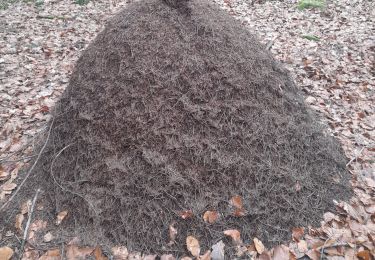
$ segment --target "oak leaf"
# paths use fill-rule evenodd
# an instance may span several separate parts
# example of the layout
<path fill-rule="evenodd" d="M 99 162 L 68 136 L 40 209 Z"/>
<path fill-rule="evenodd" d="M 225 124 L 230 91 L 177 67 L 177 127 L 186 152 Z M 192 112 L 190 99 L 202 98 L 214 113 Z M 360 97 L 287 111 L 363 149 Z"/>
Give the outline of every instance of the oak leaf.
<path fill-rule="evenodd" d="M 200 251 L 200 247 L 199 242 L 196 238 L 192 236 L 188 236 L 186 239 L 186 244 L 187 248 L 191 254 L 195 257 L 199 257 Z"/>

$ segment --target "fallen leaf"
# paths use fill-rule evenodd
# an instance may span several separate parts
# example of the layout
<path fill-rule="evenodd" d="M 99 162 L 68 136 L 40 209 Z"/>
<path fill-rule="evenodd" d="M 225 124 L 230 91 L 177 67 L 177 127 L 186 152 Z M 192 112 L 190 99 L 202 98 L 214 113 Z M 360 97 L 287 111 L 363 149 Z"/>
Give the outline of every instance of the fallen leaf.
<path fill-rule="evenodd" d="M 138 252 L 134 253 L 130 253 L 127 260 L 143 260 L 141 253 L 137 253 Z M 163 256 L 161 256 L 161 259 L 168 260 L 173 260 L 170 258 L 163 258 Z M 169 254 L 168 256 L 170 256 Z"/>
<path fill-rule="evenodd" d="M 13 183 L 8 180 L 9 181 L 5 183 L 1 186 L 0 187 L 0 201 L 5 199 L 5 196 L 11 194 L 12 190 L 16 188 L 17 186 L 17 184 Z"/>
<path fill-rule="evenodd" d="M 9 175 L 9 172 L 4 170 L 3 167 L 0 166 L 0 181 L 2 181 L 6 179 Z"/>
<path fill-rule="evenodd" d="M 53 249 L 49 250 L 38 259 L 39 260 L 59 260 L 63 259 L 61 257 L 60 249 Z"/>
<path fill-rule="evenodd" d="M 90 255 L 94 250 L 94 248 L 88 247 L 81 247 L 81 248 L 75 245 L 70 245 L 68 246 L 67 247 L 66 254 L 66 258 L 69 260 L 84 259 Z"/>
<path fill-rule="evenodd" d="M 12 258 L 10 257 L 12 257 L 14 253 L 13 249 L 9 248 L 11 247 L 4 246 L 6 247 L 1 247 L 0 250 L 0 259 L 3 260 L 8 260 Z"/>
<path fill-rule="evenodd" d="M 181 212 L 179 213 L 181 214 L 179 214 L 182 219 L 189 219 L 193 217 L 193 212 L 190 210 L 186 210 Z"/>
<path fill-rule="evenodd" d="M 231 237 L 234 243 L 237 244 L 241 244 L 242 242 L 240 236 L 240 232 L 237 230 L 231 229 L 233 230 L 226 230 L 224 231 L 224 235 Z"/>
<path fill-rule="evenodd" d="M 297 244 L 298 250 L 303 253 L 306 253 L 308 250 L 307 242 L 304 240 L 300 240 Z"/>
<path fill-rule="evenodd" d="M 324 249 L 324 253 L 330 256 L 343 256 L 344 254 L 344 253 L 341 247 L 329 247 Z"/>
<path fill-rule="evenodd" d="M 186 257 L 182 257 L 181 260 L 192 260 L 192 258 L 191 257 L 185 256 Z"/>
<path fill-rule="evenodd" d="M 371 260 L 371 255 L 369 251 L 368 250 L 364 250 L 362 251 L 357 253 L 357 257 L 361 260 Z"/>
<path fill-rule="evenodd" d="M 198 259 L 201 260 L 211 260 L 211 251 L 209 250 L 207 250 L 205 254 L 200 256 Z"/>
<path fill-rule="evenodd" d="M 191 254 L 195 257 L 199 257 L 200 251 L 199 241 L 194 237 L 192 236 L 188 236 L 186 239 L 186 244 L 187 248 Z"/>
<path fill-rule="evenodd" d="M 245 216 L 245 212 L 244 209 L 235 209 L 234 213 L 233 214 L 234 216 L 239 217 Z"/>
<path fill-rule="evenodd" d="M 299 240 L 303 237 L 304 233 L 304 228 L 302 227 L 296 227 L 292 229 L 292 237 L 294 241 L 299 242 Z"/>
<path fill-rule="evenodd" d="M 270 260 L 272 259 L 269 252 L 264 251 L 263 253 L 258 256 L 258 260 Z"/>
<path fill-rule="evenodd" d="M 92 254 L 94 255 L 96 260 L 107 260 L 108 258 L 104 255 L 103 254 L 101 248 L 98 246 L 97 245 Z"/>
<path fill-rule="evenodd" d="M 307 256 L 312 260 L 319 260 L 321 259 L 320 255 L 321 257 L 321 254 L 319 250 L 315 249 L 310 249 L 312 250 L 308 250 L 306 253 Z"/>
<path fill-rule="evenodd" d="M 32 204 L 32 202 L 33 201 L 29 200 L 25 202 L 24 202 L 21 207 L 21 214 L 25 214 L 28 213 L 30 208 Z"/>
<path fill-rule="evenodd" d="M 212 260 L 224 260 L 224 249 L 225 245 L 221 239 L 220 241 L 213 245 L 212 248 L 211 256 Z"/>
<path fill-rule="evenodd" d="M 161 260 L 175 260 L 176 259 L 173 255 L 169 254 L 167 255 L 165 254 L 161 256 L 160 259 Z"/>
<path fill-rule="evenodd" d="M 24 215 L 22 214 L 17 214 L 16 217 L 15 226 L 18 232 L 21 233 L 22 233 L 23 229 L 22 222 L 23 224 L 24 219 Z"/>
<path fill-rule="evenodd" d="M 115 260 L 120 260 L 127 259 L 129 255 L 127 248 L 123 246 L 117 246 L 112 248 L 112 252 L 114 259 Z"/>
<path fill-rule="evenodd" d="M 257 252 L 259 253 L 257 254 L 262 254 L 265 250 L 265 248 L 263 244 L 258 238 L 254 238 L 253 240 L 254 244 L 255 247 Z"/>
<path fill-rule="evenodd" d="M 210 223 L 210 224 L 215 223 L 218 218 L 218 212 L 216 211 L 206 211 L 203 216 L 204 221 Z"/>
<path fill-rule="evenodd" d="M 67 216 L 68 212 L 69 211 L 60 211 L 62 212 L 58 213 L 56 223 L 56 225 L 60 225 L 66 216 Z"/>
<path fill-rule="evenodd" d="M 302 187 L 301 186 L 299 181 L 297 181 L 295 185 L 295 189 L 298 193 L 300 191 Z"/>
<path fill-rule="evenodd" d="M 274 248 L 272 258 L 274 260 L 289 260 L 289 248 L 287 246 L 283 245 L 279 245 Z"/>
<path fill-rule="evenodd" d="M 142 260 L 156 260 L 157 256 L 158 255 L 148 255 L 144 256 Z M 123 259 L 125 260 L 125 258 Z"/>
<path fill-rule="evenodd" d="M 169 228 L 169 236 L 170 240 L 168 244 L 168 245 L 172 245 L 176 242 L 175 241 L 177 234 L 177 229 L 174 227 L 175 223 L 174 223 L 170 225 Z"/>
<path fill-rule="evenodd" d="M 45 234 L 43 238 L 44 242 L 48 242 L 52 241 L 54 237 L 53 236 L 51 233 L 52 232 L 49 232 Z"/>
<path fill-rule="evenodd" d="M 243 208 L 243 204 L 242 197 L 238 195 L 234 196 L 233 196 L 230 201 L 230 204 L 237 208 L 237 209 L 241 209 Z"/>

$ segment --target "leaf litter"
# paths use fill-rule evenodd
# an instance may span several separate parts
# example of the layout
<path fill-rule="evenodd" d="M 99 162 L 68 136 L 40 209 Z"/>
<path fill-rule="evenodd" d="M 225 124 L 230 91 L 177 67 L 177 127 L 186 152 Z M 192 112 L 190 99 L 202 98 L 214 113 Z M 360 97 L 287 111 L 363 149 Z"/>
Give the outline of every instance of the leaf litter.
<path fill-rule="evenodd" d="M 349 166 L 353 175 L 353 187 L 358 189 L 356 195 L 360 199 L 358 207 L 360 212 L 348 204 L 340 202 L 337 207 L 343 211 L 340 216 L 332 214 L 326 215 L 320 229 L 308 229 L 310 236 L 325 241 L 334 233 L 340 230 L 351 230 L 351 222 L 366 228 L 355 229 L 357 235 L 363 234 L 364 240 L 358 241 L 358 237 L 340 235 L 337 239 L 346 243 L 343 254 L 367 260 L 374 251 L 373 245 L 362 246 L 374 233 L 371 225 L 374 204 L 371 195 L 374 191 L 374 162 L 370 159 L 374 157 L 374 108 L 373 97 L 374 79 L 371 75 L 374 50 L 373 42 L 367 32 L 368 28 L 374 28 L 368 18 L 371 12 L 370 3 L 363 2 L 356 5 L 351 1 L 343 1 L 339 4 L 328 3 L 328 7 L 323 10 L 311 10 L 304 12 L 294 12 L 295 2 L 267 2 L 250 5 L 250 1 L 215 1 L 260 35 L 265 44 L 272 43 L 271 51 L 288 66 L 298 83 L 308 96 L 310 106 L 324 116 L 331 127 L 331 131 L 341 142 L 348 157 L 353 159 Z M 0 70 L 1 92 L 1 121 L 5 122 L 0 142 L 1 158 L 6 158 L 13 152 L 24 146 L 49 118 L 49 109 L 67 84 L 72 67 L 80 52 L 102 27 L 102 20 L 114 11 L 103 2 L 81 8 L 70 3 L 58 3 L 59 8 L 46 2 L 44 6 L 36 8 L 32 3 L 20 3 L 1 11 L 1 15 L 10 17 L 0 33 L 8 33 L 10 25 L 24 34 L 21 39 L 25 44 L 15 39 L 16 32 L 8 35 L 6 43 L 0 45 L 1 58 L 0 66 L 6 70 Z M 39 20 L 37 13 L 59 13 L 71 15 L 66 17 L 64 22 L 73 23 L 70 17 L 77 16 L 74 27 L 65 27 L 59 19 Z M 0 190 L 11 192 L 14 183 L 1 184 L 10 174 L 0 170 Z M 299 35 L 307 33 L 319 36 L 320 43 L 303 41 Z M 282 245 L 273 249 L 273 255 L 288 255 L 288 247 Z M 310 246 L 306 254 L 312 259 L 317 259 L 319 252 Z M 45 27 L 47 23 L 53 30 L 46 32 Z M 362 219 L 370 219 L 370 225 L 363 223 Z M 9 252 L 9 249 L 0 248 L 0 252 Z M 281 22 L 285 25 L 282 29 L 278 26 Z M 322 36 L 322 29 L 329 33 Z M 304 24 L 303 29 L 295 25 Z M 28 64 L 24 68 L 17 64 Z M 26 24 L 23 19 L 31 19 Z M 355 28 L 355 38 L 351 32 Z M 3 198 L 9 193 L 2 193 Z M 17 99 L 9 98 L 17 95 Z M 37 36 L 32 41 L 31 36 Z M 336 249 L 330 252 L 336 254 Z"/>

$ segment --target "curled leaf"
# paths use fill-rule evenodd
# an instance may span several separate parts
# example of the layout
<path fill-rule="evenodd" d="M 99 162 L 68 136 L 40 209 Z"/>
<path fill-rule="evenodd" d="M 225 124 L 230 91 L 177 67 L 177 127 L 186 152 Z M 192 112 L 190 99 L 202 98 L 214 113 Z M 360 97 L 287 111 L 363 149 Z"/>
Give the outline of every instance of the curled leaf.
<path fill-rule="evenodd" d="M 199 257 L 200 251 L 200 247 L 199 242 L 196 238 L 192 236 L 188 236 L 186 239 L 186 244 L 187 248 L 191 254 L 195 257 Z"/>
<path fill-rule="evenodd" d="M 304 228 L 302 227 L 296 227 L 292 229 L 292 237 L 294 241 L 299 242 L 302 237 L 303 237 L 304 233 Z"/>
<path fill-rule="evenodd" d="M 193 217 L 193 212 L 190 210 L 185 210 L 181 212 L 179 213 L 181 214 L 179 214 L 182 219 L 189 219 Z"/>
<path fill-rule="evenodd" d="M 204 221 L 212 224 L 212 223 L 216 222 L 216 221 L 218 218 L 218 212 L 216 211 L 206 211 L 203 216 Z"/>
<path fill-rule="evenodd" d="M 224 235 L 231 237 L 234 243 L 237 244 L 241 244 L 242 242 L 241 238 L 240 237 L 240 232 L 237 230 L 233 229 L 231 230 L 226 230 L 224 231 Z"/>
<path fill-rule="evenodd" d="M 67 215 L 68 213 L 68 211 L 60 211 L 62 212 L 58 213 L 56 223 L 56 225 L 60 225 Z"/>
<path fill-rule="evenodd" d="M 255 248 L 258 253 L 258 254 L 262 254 L 265 250 L 265 248 L 263 244 L 258 238 L 254 238 L 253 240 Z"/>

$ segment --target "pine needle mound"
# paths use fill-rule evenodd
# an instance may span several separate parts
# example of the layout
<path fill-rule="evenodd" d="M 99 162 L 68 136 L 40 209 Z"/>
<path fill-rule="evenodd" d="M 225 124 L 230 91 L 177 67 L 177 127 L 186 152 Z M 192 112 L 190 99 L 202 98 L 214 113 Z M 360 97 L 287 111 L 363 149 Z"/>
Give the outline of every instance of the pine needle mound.
<path fill-rule="evenodd" d="M 287 73 L 255 37 L 230 16 L 204 0 L 144 0 L 132 4 L 113 18 L 87 49 L 77 63 L 69 85 L 55 109 L 51 134 L 43 157 L 37 164 L 32 182 L 41 186 L 56 211 L 66 209 L 70 212 L 65 225 L 82 230 L 88 239 L 126 245 L 130 251 L 157 253 L 169 251 L 178 254 L 183 253 L 186 236 L 193 235 L 199 240 L 203 251 L 223 237 L 223 230 L 238 229 L 245 241 L 257 237 L 268 245 L 279 243 L 290 238 L 291 227 L 318 225 L 324 211 L 333 208 L 332 200 L 346 199 L 350 195 L 345 167 L 346 159 L 337 142 L 327 135 L 314 114 L 306 107 L 299 91 Z M 245 216 L 240 217 L 233 216 L 234 210 L 229 201 L 235 195 L 242 196 Z M 219 219 L 213 224 L 205 223 L 202 217 L 206 210 L 219 211 Z M 178 232 L 175 244 L 169 245 L 168 227 L 173 223 Z M 184 220 L 179 213 L 190 209 L 195 216 Z"/>

